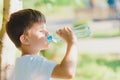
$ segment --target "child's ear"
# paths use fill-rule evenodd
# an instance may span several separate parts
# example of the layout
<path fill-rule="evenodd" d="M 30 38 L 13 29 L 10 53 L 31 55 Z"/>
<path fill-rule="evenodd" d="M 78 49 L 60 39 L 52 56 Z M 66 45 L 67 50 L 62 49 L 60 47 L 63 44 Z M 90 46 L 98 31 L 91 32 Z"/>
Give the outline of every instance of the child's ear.
<path fill-rule="evenodd" d="M 27 38 L 23 33 L 20 37 L 20 42 L 25 45 L 28 45 L 29 43 L 28 39 Z"/>

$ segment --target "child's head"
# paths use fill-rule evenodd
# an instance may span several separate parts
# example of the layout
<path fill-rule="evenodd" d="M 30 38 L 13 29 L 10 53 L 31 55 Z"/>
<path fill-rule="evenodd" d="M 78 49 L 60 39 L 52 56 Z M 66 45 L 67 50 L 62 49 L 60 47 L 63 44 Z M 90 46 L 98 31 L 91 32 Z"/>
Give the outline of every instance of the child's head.
<path fill-rule="evenodd" d="M 19 48 L 20 46 L 21 48 L 21 40 L 20 39 L 21 35 L 22 35 L 28 31 L 32 26 L 33 28 L 33 26 L 35 23 L 40 24 L 45 24 L 46 23 L 45 16 L 40 12 L 36 10 L 28 9 L 23 9 L 25 10 L 21 10 L 12 14 L 11 15 L 9 20 L 6 26 L 6 30 L 8 35 L 15 45 L 15 46 Z"/>

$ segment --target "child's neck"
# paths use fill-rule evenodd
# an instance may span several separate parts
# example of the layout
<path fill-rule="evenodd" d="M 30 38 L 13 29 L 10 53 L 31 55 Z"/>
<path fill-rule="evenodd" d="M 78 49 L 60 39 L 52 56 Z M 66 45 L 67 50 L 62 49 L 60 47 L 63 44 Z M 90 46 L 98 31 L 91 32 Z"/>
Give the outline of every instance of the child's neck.
<path fill-rule="evenodd" d="M 29 47 L 23 47 L 21 48 L 22 56 L 27 55 L 38 55 L 40 51 Z"/>
<path fill-rule="evenodd" d="M 31 54 L 27 53 L 22 53 L 22 56 L 29 55 L 39 55 L 39 53 L 35 53 Z"/>
<path fill-rule="evenodd" d="M 27 55 L 38 55 L 40 51 L 39 49 L 29 46 L 21 46 L 21 48 L 22 56 Z"/>

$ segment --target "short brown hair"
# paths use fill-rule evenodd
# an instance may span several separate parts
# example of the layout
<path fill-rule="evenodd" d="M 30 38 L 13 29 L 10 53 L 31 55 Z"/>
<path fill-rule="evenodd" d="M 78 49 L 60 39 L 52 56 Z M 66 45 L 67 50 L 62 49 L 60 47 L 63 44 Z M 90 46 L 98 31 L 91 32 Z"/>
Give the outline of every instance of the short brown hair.
<path fill-rule="evenodd" d="M 46 20 L 44 15 L 39 11 L 31 9 L 24 9 L 19 11 L 18 11 L 12 14 L 11 15 L 9 20 L 6 25 L 6 30 L 8 35 L 15 45 L 16 47 L 20 47 L 21 45 L 20 39 L 19 39 L 21 35 L 25 32 L 26 29 L 30 28 L 33 24 L 34 23 L 38 22 L 39 23 L 46 23 Z"/>

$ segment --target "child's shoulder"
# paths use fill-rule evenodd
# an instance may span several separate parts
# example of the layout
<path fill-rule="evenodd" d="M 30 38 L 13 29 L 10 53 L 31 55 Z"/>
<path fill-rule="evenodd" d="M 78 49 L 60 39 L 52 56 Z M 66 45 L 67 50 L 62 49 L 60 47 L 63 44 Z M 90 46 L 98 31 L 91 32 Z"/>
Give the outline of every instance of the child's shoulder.
<path fill-rule="evenodd" d="M 38 55 L 23 55 L 25 56 L 18 57 L 16 60 L 16 64 L 21 64 L 25 63 L 23 64 L 27 63 L 28 65 L 28 63 L 32 64 L 40 62 L 38 63 L 40 63 L 44 61 L 45 60 L 47 60 L 43 57 Z"/>

